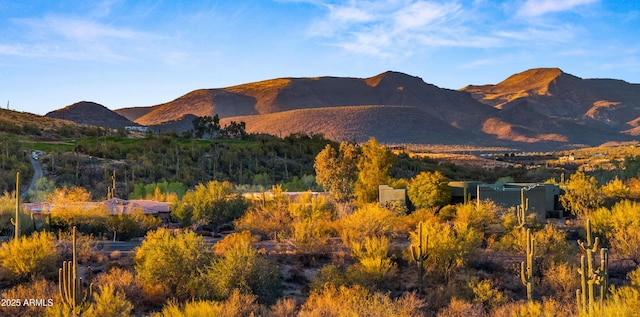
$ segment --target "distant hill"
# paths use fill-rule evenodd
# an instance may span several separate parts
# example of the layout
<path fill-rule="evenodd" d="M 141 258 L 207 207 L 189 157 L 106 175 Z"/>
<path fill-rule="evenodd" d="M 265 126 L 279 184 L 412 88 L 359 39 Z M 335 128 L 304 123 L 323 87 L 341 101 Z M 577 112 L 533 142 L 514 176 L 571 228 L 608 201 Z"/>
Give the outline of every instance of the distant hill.
<path fill-rule="evenodd" d="M 46 117 L 55 118 L 73 121 L 77 123 L 100 126 L 111 128 L 116 128 L 137 125 L 137 124 L 99 104 L 93 102 L 81 101 L 68 106 L 61 109 L 50 112 L 45 115 Z"/>
<path fill-rule="evenodd" d="M 11 134 L 28 135 L 34 135 L 44 137 L 54 137 L 58 133 L 60 128 L 65 126 L 70 127 L 67 131 L 70 135 L 74 135 L 78 133 L 76 123 L 71 121 L 51 118 L 29 113 L 5 109 L 0 109 L 0 132 Z"/>

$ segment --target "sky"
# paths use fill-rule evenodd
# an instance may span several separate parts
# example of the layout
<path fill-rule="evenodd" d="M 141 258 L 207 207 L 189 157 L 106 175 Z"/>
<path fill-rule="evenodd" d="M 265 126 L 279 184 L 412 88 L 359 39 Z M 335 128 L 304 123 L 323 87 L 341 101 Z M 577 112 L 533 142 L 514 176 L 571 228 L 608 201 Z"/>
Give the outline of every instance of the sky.
<path fill-rule="evenodd" d="M 220 88 L 274 78 L 333 76 L 367 78 L 389 70 L 407 73 L 442 88 L 458 89 L 470 84 L 495 84 L 514 74 L 536 67 L 557 67 L 570 74 L 583 78 L 613 78 L 640 84 L 640 0 L 462 0 L 458 1 L 386 0 L 365 1 L 303 0 L 209 1 L 139 0 L 69 1 L 39 0 L 22 1 L 0 0 L 0 107 L 43 115 L 79 101 L 93 101 L 112 109 L 155 105 L 173 100 L 193 90 L 204 88 Z"/>

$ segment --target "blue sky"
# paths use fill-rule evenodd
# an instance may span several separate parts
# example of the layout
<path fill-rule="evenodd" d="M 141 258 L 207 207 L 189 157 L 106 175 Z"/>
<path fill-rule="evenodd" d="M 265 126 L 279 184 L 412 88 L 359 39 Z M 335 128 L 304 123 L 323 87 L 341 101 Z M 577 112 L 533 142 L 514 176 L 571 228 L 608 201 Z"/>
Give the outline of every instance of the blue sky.
<path fill-rule="evenodd" d="M 369 77 L 388 70 L 401 71 L 443 88 L 458 89 L 468 84 L 497 83 L 512 74 L 536 67 L 558 67 L 568 73 L 585 78 L 614 78 L 640 84 L 640 0 L 502 0 L 430 1 L 408 0 L 346 1 L 316 0 L 198 1 L 140 1 L 108 0 L 104 1 L 0 0 L 0 106 L 4 107 L 9 100 L 11 109 L 40 114 L 83 100 L 94 101 L 112 109 L 135 106 L 150 106 L 172 100 L 195 89 L 224 87 L 272 78 L 332 76 Z"/>

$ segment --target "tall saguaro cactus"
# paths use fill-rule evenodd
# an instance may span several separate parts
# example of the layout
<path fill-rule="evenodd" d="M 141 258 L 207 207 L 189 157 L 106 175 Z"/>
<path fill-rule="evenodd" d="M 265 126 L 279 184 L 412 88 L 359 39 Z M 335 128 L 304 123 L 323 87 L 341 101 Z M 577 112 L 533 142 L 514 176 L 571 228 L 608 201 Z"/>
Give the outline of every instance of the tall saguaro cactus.
<path fill-rule="evenodd" d="M 91 268 L 88 266 L 88 279 L 89 285 L 87 289 L 84 289 L 82 277 L 78 277 L 78 268 L 76 254 L 76 227 L 73 227 L 72 236 L 72 261 L 63 261 L 63 267 L 59 269 L 59 291 L 63 304 L 69 308 L 73 316 L 78 316 L 87 306 L 88 300 L 92 294 L 93 284 L 90 283 L 91 278 L 90 276 Z"/>
<path fill-rule="evenodd" d="M 427 251 L 428 247 L 428 236 L 426 233 L 423 237 L 422 228 L 424 223 L 420 222 L 418 228 L 418 237 L 419 241 L 418 245 L 411 245 L 411 254 L 413 261 L 417 262 L 419 273 L 418 275 L 419 291 L 423 293 L 423 288 L 424 262 L 428 259 L 429 255 Z"/>
<path fill-rule="evenodd" d="M 16 201 L 15 218 L 11 218 L 11 222 L 14 226 L 14 237 L 16 240 L 20 238 L 20 229 L 21 231 L 20 224 L 20 205 L 19 184 L 19 177 L 20 173 L 18 171 L 16 174 L 16 188 L 15 193 L 16 197 Z"/>
<path fill-rule="evenodd" d="M 526 263 L 521 261 L 521 271 L 520 273 L 522 285 L 526 286 L 527 292 L 527 300 L 532 303 L 533 300 L 534 281 L 533 272 L 533 264 L 535 249 L 535 242 L 534 238 L 531 234 L 530 229 L 526 229 Z"/>
<path fill-rule="evenodd" d="M 581 289 L 576 290 L 576 298 L 578 307 L 584 313 L 592 313 L 596 299 L 596 285 L 600 285 L 600 301 L 601 307 L 606 294 L 608 283 L 608 251 L 605 247 L 600 249 L 600 265 L 596 270 L 595 265 L 594 252 L 598 251 L 599 237 L 593 239 L 591 231 L 591 222 L 587 218 L 586 227 L 586 234 L 587 238 L 585 242 L 578 240 L 578 244 L 580 248 L 586 255 L 581 256 L 581 266 L 578 272 L 581 276 Z"/>

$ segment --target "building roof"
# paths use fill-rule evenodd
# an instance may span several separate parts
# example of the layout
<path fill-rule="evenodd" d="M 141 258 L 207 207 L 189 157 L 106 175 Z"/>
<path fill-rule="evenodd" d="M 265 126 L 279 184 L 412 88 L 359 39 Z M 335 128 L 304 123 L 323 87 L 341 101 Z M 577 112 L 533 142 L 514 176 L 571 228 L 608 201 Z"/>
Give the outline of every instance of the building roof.
<path fill-rule="evenodd" d="M 135 210 L 140 209 L 144 214 L 155 215 L 159 213 L 171 213 L 171 203 L 158 201 L 146 200 L 126 200 L 117 198 L 113 198 L 102 202 L 75 202 L 73 206 L 78 206 L 85 210 L 87 210 L 104 207 L 113 215 L 124 214 L 132 214 Z M 25 208 L 32 213 L 49 213 L 49 211 L 56 208 L 56 206 L 47 202 L 41 202 L 39 203 L 27 203 L 23 204 L 23 208 Z"/>

